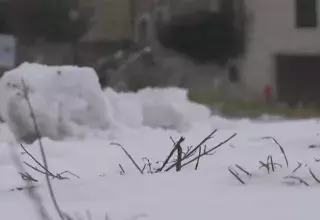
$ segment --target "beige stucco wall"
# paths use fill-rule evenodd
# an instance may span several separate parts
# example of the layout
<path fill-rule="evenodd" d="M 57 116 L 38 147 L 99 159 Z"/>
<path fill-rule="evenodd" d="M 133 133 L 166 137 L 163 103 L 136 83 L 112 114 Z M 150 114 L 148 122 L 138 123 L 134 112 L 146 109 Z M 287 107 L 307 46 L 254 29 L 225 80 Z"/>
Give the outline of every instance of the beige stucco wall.
<path fill-rule="evenodd" d="M 274 92 L 276 92 L 276 80 L 274 55 L 281 53 L 290 54 L 311 54 L 320 53 L 320 28 L 310 29 L 297 29 L 295 23 L 295 0 L 246 0 L 248 9 L 252 20 L 250 37 L 249 42 L 248 53 L 242 67 L 242 83 L 248 92 L 247 94 L 251 96 L 261 97 L 263 94 L 263 87 L 267 84 L 273 85 Z M 320 4 L 318 4 L 318 10 L 320 13 Z M 320 16 L 318 16 L 319 22 L 320 25 Z"/>

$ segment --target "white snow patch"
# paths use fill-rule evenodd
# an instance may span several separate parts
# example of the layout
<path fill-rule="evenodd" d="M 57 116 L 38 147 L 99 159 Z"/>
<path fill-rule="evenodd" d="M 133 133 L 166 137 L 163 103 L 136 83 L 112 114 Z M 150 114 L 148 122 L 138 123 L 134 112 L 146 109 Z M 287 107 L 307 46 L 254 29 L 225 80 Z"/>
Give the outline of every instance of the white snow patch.
<path fill-rule="evenodd" d="M 199 219 L 203 220 L 220 219 L 228 220 L 241 219 L 253 220 L 262 219 L 300 220 L 305 218 L 318 219 L 318 195 L 320 191 L 319 184 L 310 176 L 309 167 L 319 178 L 320 172 L 320 164 L 313 159 L 319 157 L 319 149 L 308 149 L 309 144 L 318 144 L 320 140 L 318 133 L 320 125 L 316 120 L 289 121 L 273 123 L 250 122 L 249 120 L 225 120 L 214 117 L 200 126 L 193 127 L 187 132 L 183 134 L 186 138 L 182 148 L 198 144 L 211 130 L 217 123 L 222 129 L 207 144 L 208 149 L 219 143 L 234 132 L 238 133 L 237 137 L 216 151 L 215 155 L 201 159 L 198 172 L 194 170 L 194 163 L 186 167 L 179 173 L 172 171 L 160 174 L 146 174 L 142 176 L 119 147 L 111 145 L 108 140 L 96 137 L 91 139 L 58 142 L 46 139 L 43 141 L 50 169 L 55 173 L 67 170 L 79 175 L 80 179 L 67 174 L 70 180 L 52 180 L 56 197 L 62 210 L 74 217 L 78 212 L 85 220 L 87 209 L 91 212 L 93 220 L 104 219 L 104 215 L 108 214 L 110 220 L 130 220 L 135 219 L 156 220 L 171 219 L 180 220 Z M 25 219 L 39 219 L 35 207 L 25 191 L 9 191 L 25 184 L 17 173 L 16 169 L 10 158 L 10 150 L 13 146 L 6 143 L 4 135 L 0 140 L 0 172 L 2 177 L 0 183 L 0 211 L 2 219 L 18 220 Z M 166 158 L 172 148 L 171 135 L 176 141 L 182 134 L 175 131 L 141 127 L 133 129 L 114 130 L 113 141 L 120 143 L 127 149 L 141 167 L 143 166 L 142 157 L 147 156 L 156 167 L 155 162 Z M 59 219 L 52 205 L 43 175 L 27 167 L 27 171 L 38 180 L 36 189 L 52 219 Z M 278 167 L 274 173 L 268 174 L 265 169 L 259 169 L 259 161 L 266 161 L 268 155 L 272 155 L 274 162 L 281 164 L 283 168 Z M 290 168 L 286 167 L 285 161 L 277 145 L 270 140 L 261 140 L 262 136 L 271 136 L 277 139 L 287 154 Z M 310 187 L 293 181 L 289 184 L 282 178 L 288 175 L 294 175 L 301 178 L 308 183 Z M 25 145 L 35 158 L 41 158 L 38 144 Z M 228 171 L 229 165 L 237 170 L 245 185 L 240 184 Z M 250 177 L 236 168 L 234 164 L 239 164 L 253 175 Z M 20 154 L 21 160 L 36 165 L 28 155 Z M 297 166 L 297 161 L 304 164 L 296 173 L 291 173 Z M 121 177 L 119 163 L 127 173 Z"/>
<path fill-rule="evenodd" d="M 26 186 L 17 171 L 15 163 L 11 160 L 12 150 L 16 151 L 23 161 L 40 168 L 27 153 L 21 154 L 21 148 L 14 140 L 11 130 L 19 137 L 33 133 L 30 113 L 21 93 L 21 76 L 31 90 L 30 97 L 41 131 L 49 137 L 42 139 L 48 162 L 50 171 L 54 173 L 69 171 L 79 176 L 79 179 L 71 174 L 65 173 L 69 180 L 52 180 L 53 188 L 60 207 L 65 212 L 73 216 L 79 213 L 86 219 L 86 211 L 90 210 L 93 220 L 104 219 L 106 213 L 110 220 L 161 220 L 168 219 L 183 220 L 196 219 L 205 220 L 218 219 L 231 220 L 235 219 L 260 220 L 278 219 L 283 220 L 300 220 L 305 218 L 318 219 L 318 195 L 320 191 L 319 185 L 309 173 L 309 168 L 320 177 L 319 148 L 309 149 L 310 145 L 320 145 L 320 125 L 318 120 L 305 120 L 269 122 L 252 121 L 248 119 L 229 120 L 216 116 L 211 116 L 208 108 L 187 101 L 187 91 L 175 88 L 157 89 L 146 88 L 136 93 L 116 93 L 110 89 L 102 92 L 94 72 L 91 68 L 65 67 L 50 67 L 37 64 L 24 64 L 8 73 L 0 81 L 0 112 L 7 122 L 0 125 L 0 211 L 2 219 L 18 220 L 25 219 L 40 219 L 30 196 L 26 196 L 25 190 L 17 191 L 16 187 Z M 172 149 L 173 144 L 170 137 L 177 141 L 182 135 L 186 139 L 182 146 L 185 152 L 188 146 L 195 146 L 216 127 L 219 131 L 206 143 L 207 149 L 212 148 L 231 135 L 237 133 L 236 137 L 222 147 L 215 150 L 215 154 L 201 159 L 198 170 L 194 171 L 194 163 L 188 164 L 179 174 L 173 170 L 161 174 L 141 175 L 119 146 L 111 145 L 111 142 L 119 143 L 127 149 L 140 167 L 144 167 L 146 157 L 150 159 L 152 166 L 158 167 L 157 161 L 163 161 Z M 52 219 L 59 219 L 50 199 L 44 175 L 26 166 L 26 171 L 39 181 L 34 185 Z M 283 165 L 270 174 L 264 169 L 259 169 L 259 161 L 265 161 L 270 154 L 273 158 L 273 162 Z M 289 161 L 288 169 L 279 147 L 271 140 L 260 139 L 266 136 L 274 137 L 283 146 Z M 24 145 L 34 157 L 41 161 L 38 143 Z M 311 186 L 309 188 L 297 181 L 289 183 L 282 178 L 288 175 L 294 175 L 301 178 Z M 246 184 L 242 184 L 227 171 L 230 166 L 238 170 L 239 176 Z M 252 174 L 250 177 L 236 168 L 237 163 Z M 62 138 L 63 133 L 75 137 L 58 141 L 50 140 Z M 299 170 L 292 174 L 298 162 L 303 164 Z M 125 169 L 125 175 L 121 176 L 119 164 Z M 95 109 L 88 108 L 91 104 Z"/>
<path fill-rule="evenodd" d="M 146 88 L 141 90 L 136 93 L 116 93 L 111 89 L 107 88 L 105 91 L 106 97 L 111 103 L 114 109 L 113 117 L 118 121 L 123 123 L 131 128 L 138 127 L 142 125 L 154 128 L 160 128 L 176 130 L 182 132 L 188 131 L 192 127 L 193 123 L 197 123 L 209 120 L 210 114 L 210 110 L 206 107 L 189 101 L 187 97 L 187 90 L 176 88 Z"/>
<path fill-rule="evenodd" d="M 110 126 L 110 119 L 108 116 L 108 107 L 105 102 L 96 74 L 92 68 L 81 68 L 74 66 L 49 66 L 32 63 L 24 63 L 12 70 L 5 72 L 3 76 L 0 80 L 0 113 L 2 117 L 7 123 L 17 138 L 19 139 L 34 135 L 34 128 L 29 108 L 23 94 L 23 81 L 28 89 L 31 103 L 42 135 L 57 140 L 61 139 L 67 136 L 76 135 L 80 131 L 76 129 L 84 126 L 95 129 L 104 129 Z"/>

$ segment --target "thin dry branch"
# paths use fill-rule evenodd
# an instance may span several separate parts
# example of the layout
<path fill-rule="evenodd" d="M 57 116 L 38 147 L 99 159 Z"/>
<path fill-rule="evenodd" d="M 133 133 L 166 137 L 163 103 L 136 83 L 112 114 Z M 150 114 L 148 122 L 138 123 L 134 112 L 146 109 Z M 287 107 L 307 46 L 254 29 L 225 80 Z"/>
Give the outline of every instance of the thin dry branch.
<path fill-rule="evenodd" d="M 149 158 L 145 157 L 141 159 L 144 161 L 146 161 L 146 164 L 144 165 L 148 166 L 148 170 L 149 168 L 148 173 L 153 174 L 152 165 L 152 164 Z"/>
<path fill-rule="evenodd" d="M 19 172 L 20 175 L 23 180 L 28 181 L 38 182 L 38 180 L 37 180 L 30 175 L 30 174 L 26 172 L 27 173 L 23 173 Z"/>
<path fill-rule="evenodd" d="M 309 184 L 301 178 L 300 177 L 292 176 L 287 176 L 283 178 L 286 179 L 292 179 L 299 180 L 299 182 L 305 184 L 303 185 L 309 186 Z"/>
<path fill-rule="evenodd" d="M 121 168 L 120 174 L 123 175 L 126 173 L 124 169 L 121 164 L 119 164 L 120 170 Z"/>
<path fill-rule="evenodd" d="M 195 170 L 198 170 L 199 163 L 200 161 L 200 157 L 198 157 L 195 168 Z M 201 154 L 202 149 L 200 146 L 199 151 L 199 152 L 198 156 L 202 155 Z"/>
<path fill-rule="evenodd" d="M 311 175 L 317 183 L 320 183 L 320 179 L 318 178 L 317 177 L 312 171 L 309 167 L 309 171 Z"/>
<path fill-rule="evenodd" d="M 187 162 L 186 162 L 181 166 L 182 168 L 188 165 L 193 162 L 198 160 L 198 158 L 200 158 L 206 155 L 212 155 L 213 151 L 224 145 L 226 143 L 232 139 L 238 134 L 234 133 L 233 135 L 228 138 L 224 141 L 219 143 L 219 144 L 212 148 L 206 151 L 205 151 L 199 155 Z M 176 164 L 175 162 L 174 164 L 173 164 L 165 170 L 166 172 L 170 170 L 177 165 Z"/>
<path fill-rule="evenodd" d="M 177 155 L 176 170 L 177 172 L 181 171 L 182 165 L 182 148 L 180 143 L 178 142 L 176 146 L 177 146 Z"/>
<path fill-rule="evenodd" d="M 269 164 L 270 163 L 272 171 L 275 172 L 275 166 L 273 162 L 273 159 L 271 155 L 269 155 L 267 159 L 267 163 Z"/>
<path fill-rule="evenodd" d="M 184 159 L 186 159 L 190 157 L 195 153 L 196 153 L 199 148 L 206 142 L 210 139 L 214 137 L 213 136 L 217 131 L 217 129 L 216 129 L 212 132 L 206 137 L 194 148 L 188 153 L 186 155 Z"/>
<path fill-rule="evenodd" d="M 266 137 L 261 138 L 264 139 L 270 139 L 274 141 L 278 146 L 280 149 L 280 150 L 282 153 L 284 157 L 287 167 L 288 169 L 289 165 L 289 164 L 286 153 L 285 153 L 284 149 L 275 138 L 268 136 Z"/>
<path fill-rule="evenodd" d="M 299 169 L 302 167 L 302 163 L 298 162 L 297 161 L 298 165 L 292 172 L 293 173 L 294 173 Z"/>
<path fill-rule="evenodd" d="M 145 170 L 145 169 L 147 165 L 148 164 L 144 164 L 143 168 L 142 169 L 143 174 Z"/>
<path fill-rule="evenodd" d="M 143 171 L 138 165 L 133 158 L 128 152 L 121 144 L 117 143 L 110 143 L 110 145 L 114 145 L 119 147 L 124 151 L 127 156 L 131 161 L 140 173 L 143 174 Z"/>
<path fill-rule="evenodd" d="M 50 170 L 49 169 L 45 153 L 43 145 L 41 139 L 41 134 L 39 129 L 38 126 L 34 110 L 32 106 L 31 101 L 29 97 L 29 89 L 26 85 L 23 79 L 21 80 L 22 86 L 23 94 L 26 101 L 29 109 L 30 111 L 30 115 L 32 119 L 34 127 L 38 141 L 42 158 L 43 162 L 43 165 L 46 171 Z M 51 183 L 48 173 L 46 173 L 45 178 L 46 176 L 46 180 L 49 190 L 50 196 L 54 205 L 55 209 L 59 216 L 61 220 L 65 219 L 64 218 L 63 212 L 61 210 L 56 199 Z"/>
<path fill-rule="evenodd" d="M 78 179 L 81 177 L 69 171 L 64 171 L 62 172 L 57 174 L 56 177 L 56 178 L 61 179 L 70 179 L 66 177 L 62 177 L 61 175 L 65 174 L 69 174 L 73 176 L 78 178 Z"/>
<path fill-rule="evenodd" d="M 252 174 L 239 165 L 238 164 L 234 165 L 248 176 L 251 177 L 252 175 Z"/>
<path fill-rule="evenodd" d="M 49 174 L 44 171 L 40 170 L 36 167 L 33 166 L 26 162 L 23 162 L 23 163 L 32 169 L 42 174 L 47 175 Z"/>
<path fill-rule="evenodd" d="M 183 152 L 183 160 L 186 159 L 187 156 L 193 148 L 193 146 L 187 146 L 187 148 L 186 152 Z M 196 152 L 192 153 L 194 154 L 189 155 L 189 157 L 193 156 Z"/>
<path fill-rule="evenodd" d="M 43 173 L 43 174 L 47 174 L 53 177 L 56 176 L 51 172 L 43 165 L 22 145 L 24 144 L 20 144 L 20 146 L 27 155 L 37 164 L 45 171 L 41 171 L 37 169 L 36 170 Z M 25 162 L 23 162 L 27 165 L 34 169 L 35 169 L 35 168 Z"/>
<path fill-rule="evenodd" d="M 265 163 L 261 161 L 258 162 L 262 165 L 258 168 L 261 169 L 263 167 L 267 169 L 268 174 L 270 174 L 270 164 L 269 163 Z"/>
<path fill-rule="evenodd" d="M 25 189 L 29 197 L 34 203 L 36 207 L 37 211 L 37 212 L 39 215 L 40 219 L 45 220 L 51 220 L 48 213 L 47 212 L 40 197 L 35 188 L 34 182 L 29 179 L 26 179 L 25 184 L 26 182 L 26 186 L 24 187 L 18 187 L 15 189 L 19 190 L 23 190 Z M 26 173 L 25 169 L 18 155 L 14 151 L 12 147 L 11 149 L 11 155 L 13 162 L 15 165 L 19 173 Z M 14 188 L 13 190 L 10 191 L 14 191 Z"/>
<path fill-rule="evenodd" d="M 180 137 L 179 141 L 176 143 L 171 151 L 164 162 L 163 163 L 161 167 L 162 168 L 160 168 L 155 172 L 161 172 L 168 163 L 176 150 L 177 150 L 179 144 L 180 146 L 181 144 L 185 139 L 184 137 Z M 176 161 L 174 164 L 169 167 L 176 167 Z"/>
<path fill-rule="evenodd" d="M 229 171 L 240 183 L 245 184 L 245 183 L 234 171 L 230 168 L 228 168 Z"/>
<path fill-rule="evenodd" d="M 22 162 L 30 168 L 37 172 L 42 173 L 40 174 L 48 175 L 53 179 L 57 179 L 62 180 L 69 179 L 68 177 L 64 177 L 61 175 L 65 174 L 69 174 L 78 178 L 80 178 L 79 176 L 69 171 L 64 171 L 60 173 L 58 173 L 55 175 L 54 176 L 51 172 L 49 173 L 45 171 L 43 171 L 34 166 L 33 166 L 26 162 Z"/>

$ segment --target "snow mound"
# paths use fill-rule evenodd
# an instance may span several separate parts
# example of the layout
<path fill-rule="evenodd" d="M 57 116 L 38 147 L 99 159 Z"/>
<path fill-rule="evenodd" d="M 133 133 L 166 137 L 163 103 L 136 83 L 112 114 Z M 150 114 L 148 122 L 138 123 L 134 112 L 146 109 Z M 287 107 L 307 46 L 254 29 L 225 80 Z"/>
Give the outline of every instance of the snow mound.
<path fill-rule="evenodd" d="M 117 122 L 118 126 L 126 126 L 132 128 L 136 128 L 141 127 L 141 126 L 143 122 L 143 116 L 141 104 L 138 98 L 136 93 L 116 93 L 113 89 L 109 88 L 106 88 L 104 92 L 105 94 L 105 99 L 107 103 L 111 106 L 112 106 L 112 111 L 109 113 L 111 114 L 113 119 Z"/>
<path fill-rule="evenodd" d="M 36 138 L 36 134 L 29 104 L 24 95 L 24 89 L 26 89 L 42 137 L 47 137 L 54 140 L 62 140 L 68 137 L 86 137 L 91 134 L 107 129 L 122 128 L 137 129 L 144 126 L 152 128 L 177 130 L 179 132 L 186 132 L 196 123 L 208 120 L 210 116 L 210 110 L 203 106 L 189 101 L 187 97 L 187 90 L 176 88 L 146 88 L 134 93 L 117 93 L 109 88 L 102 92 L 97 75 L 92 68 L 71 66 L 50 66 L 32 63 L 24 63 L 14 69 L 6 72 L 0 80 L 0 116 L 7 124 L 17 139 L 26 142 L 33 142 Z"/>
<path fill-rule="evenodd" d="M 26 100 L 23 94 L 24 83 L 27 89 L 30 101 L 42 136 L 48 137 L 54 140 L 59 140 L 67 136 L 77 135 L 78 128 L 85 127 L 96 129 L 104 129 L 110 126 L 111 121 L 108 115 L 108 109 L 100 87 L 97 75 L 93 69 L 73 66 L 49 66 L 32 63 L 24 63 L 12 70 L 5 72 L 3 76 L 0 80 L 0 115 L 6 121 L 18 140 L 31 141 L 35 138 L 35 133 L 32 119 L 30 109 Z"/>
<path fill-rule="evenodd" d="M 106 98 L 110 101 L 114 111 L 112 116 L 115 120 L 124 124 L 132 128 L 138 127 L 142 125 L 154 128 L 160 128 L 176 130 L 180 132 L 184 132 L 190 129 L 194 122 L 201 122 L 209 119 L 211 112 L 207 107 L 189 101 L 187 97 L 187 90 L 178 88 L 146 88 L 141 90 L 136 93 L 116 93 L 111 89 L 109 88 L 105 90 Z"/>

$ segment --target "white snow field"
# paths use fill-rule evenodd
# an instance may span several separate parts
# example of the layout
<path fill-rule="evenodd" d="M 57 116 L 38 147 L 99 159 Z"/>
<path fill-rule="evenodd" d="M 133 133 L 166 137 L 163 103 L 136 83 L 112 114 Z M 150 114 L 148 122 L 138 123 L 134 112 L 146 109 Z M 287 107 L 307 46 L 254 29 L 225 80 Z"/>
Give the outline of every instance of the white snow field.
<path fill-rule="evenodd" d="M 43 123 L 49 132 L 43 134 L 42 141 L 48 162 L 49 171 L 54 174 L 69 171 L 78 176 L 67 173 L 61 175 L 70 179 L 60 180 L 56 178 L 51 180 L 56 198 L 62 211 L 69 214 L 73 219 L 98 220 L 108 219 L 113 220 L 232 220 L 236 219 L 245 220 L 317 220 L 319 215 L 318 207 L 320 185 L 315 178 L 320 178 L 320 147 L 320 125 L 317 119 L 291 121 L 287 120 L 269 122 L 252 121 L 248 119 L 229 120 L 216 116 L 210 116 L 209 109 L 186 101 L 186 91 L 175 88 L 161 89 L 145 89 L 137 93 L 116 93 L 109 89 L 101 91 L 92 69 L 73 67 L 50 67 L 37 64 L 25 64 L 7 73 L 0 81 L 0 113 L 7 122 L 0 125 L 0 220 L 31 220 L 42 219 L 38 212 L 38 207 L 25 189 L 27 182 L 21 178 L 19 165 L 13 158 L 19 156 L 26 172 L 36 179 L 35 190 L 52 220 L 60 219 L 54 208 L 45 179 L 45 175 L 29 167 L 26 163 L 40 170 L 41 168 L 20 146 L 16 140 L 24 129 L 30 129 L 33 133 L 29 110 L 23 99 L 14 98 L 14 91 L 8 91 L 5 87 L 6 83 L 20 83 L 23 75 L 25 83 L 33 90 L 30 97 L 39 124 Z M 159 167 L 169 154 L 173 147 L 173 141 L 177 142 L 182 135 L 186 139 L 181 145 L 185 153 L 189 146 L 195 146 L 215 129 L 219 129 L 206 144 L 206 150 L 210 149 L 235 133 L 235 137 L 219 148 L 215 149 L 214 154 L 201 157 L 198 170 L 195 170 L 196 161 L 187 165 L 179 173 L 172 169 L 170 171 L 150 174 L 148 165 L 142 175 L 118 145 L 113 143 L 121 144 L 132 156 L 141 169 L 146 162 L 145 157 L 149 158 L 153 168 Z M 42 162 L 38 141 L 23 145 L 36 159 Z M 52 130 L 57 131 L 57 120 L 70 129 L 66 136 L 50 136 Z M 259 162 L 266 163 L 271 154 L 275 170 L 269 165 L 269 173 Z M 288 162 L 288 168 L 284 156 L 277 144 L 271 139 L 262 137 L 273 137 L 284 149 Z M 15 117 L 20 117 L 25 123 L 22 131 L 17 131 L 21 126 Z M 62 80 L 55 76 L 57 69 L 61 71 Z M 298 177 L 306 183 L 293 179 L 286 176 Z M 183 162 L 190 161 L 199 154 L 197 153 Z M 236 165 L 243 167 L 249 175 L 239 169 Z M 57 110 L 58 102 L 63 110 Z M 228 168 L 235 173 L 236 177 L 229 172 Z M 92 104 L 92 108 L 83 107 Z M 124 174 L 119 165 L 123 166 Z M 19 116 L 12 116 L 13 112 Z M 246 184 L 241 183 L 237 177 Z"/>

